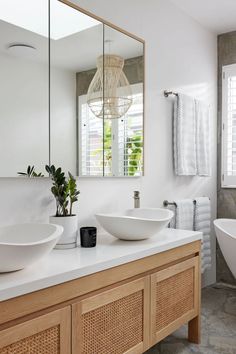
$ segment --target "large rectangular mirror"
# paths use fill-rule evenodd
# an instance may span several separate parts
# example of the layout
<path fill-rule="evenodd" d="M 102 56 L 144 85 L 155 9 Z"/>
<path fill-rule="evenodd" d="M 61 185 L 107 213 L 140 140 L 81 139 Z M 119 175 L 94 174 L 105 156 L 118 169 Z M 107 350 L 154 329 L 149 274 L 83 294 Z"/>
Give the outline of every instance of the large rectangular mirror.
<path fill-rule="evenodd" d="M 143 175 L 144 67 L 144 42 L 127 33 L 114 27 L 78 8 L 65 0 L 1 0 L 0 5 L 0 165 L 0 177 L 17 177 L 19 172 L 26 172 L 29 165 L 34 166 L 35 172 L 45 174 L 45 164 L 53 164 L 77 176 L 86 177 L 137 177 Z"/>
<path fill-rule="evenodd" d="M 144 109 L 143 105 L 144 97 L 144 42 L 126 34 L 75 8 L 61 2 L 61 6 L 64 6 L 64 18 L 58 21 L 58 15 L 53 4 L 57 0 L 51 0 L 51 145 L 51 162 L 84 177 L 127 177 L 141 176 L 143 172 L 143 123 Z"/>
<path fill-rule="evenodd" d="M 45 164 L 49 162 L 49 91 L 48 78 L 49 64 L 48 60 L 49 54 L 49 42 L 48 37 L 49 31 L 48 22 L 49 24 L 48 0 L 1 0 L 0 5 L 0 119 L 0 177 L 16 177 L 18 172 L 25 171 L 28 165 L 34 165 L 36 171 L 43 171 Z"/>

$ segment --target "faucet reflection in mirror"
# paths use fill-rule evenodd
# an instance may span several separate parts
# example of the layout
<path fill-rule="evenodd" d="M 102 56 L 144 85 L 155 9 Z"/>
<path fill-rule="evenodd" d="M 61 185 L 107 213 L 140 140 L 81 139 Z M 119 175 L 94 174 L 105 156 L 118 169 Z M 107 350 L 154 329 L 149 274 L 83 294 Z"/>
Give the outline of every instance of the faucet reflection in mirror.
<path fill-rule="evenodd" d="M 123 71 L 124 64 L 124 60 L 121 56 L 115 55 L 100 55 L 97 60 L 97 70 L 89 87 L 87 101 L 89 107 L 96 117 L 104 119 L 117 119 L 123 117 L 129 109 L 132 103 L 132 92 L 131 87 L 125 74 Z"/>

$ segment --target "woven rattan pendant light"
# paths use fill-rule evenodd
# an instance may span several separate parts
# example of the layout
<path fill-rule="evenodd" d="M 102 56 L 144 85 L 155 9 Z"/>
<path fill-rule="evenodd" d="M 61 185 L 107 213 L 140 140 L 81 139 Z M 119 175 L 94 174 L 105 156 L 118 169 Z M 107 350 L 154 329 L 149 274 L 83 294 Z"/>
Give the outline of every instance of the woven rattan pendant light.
<path fill-rule="evenodd" d="M 123 71 L 124 59 L 117 55 L 109 54 L 99 56 L 97 60 L 97 70 L 89 86 L 87 97 L 87 103 L 93 113 L 96 117 L 107 119 L 118 119 L 125 115 L 132 103 L 132 91 L 128 80 Z"/>

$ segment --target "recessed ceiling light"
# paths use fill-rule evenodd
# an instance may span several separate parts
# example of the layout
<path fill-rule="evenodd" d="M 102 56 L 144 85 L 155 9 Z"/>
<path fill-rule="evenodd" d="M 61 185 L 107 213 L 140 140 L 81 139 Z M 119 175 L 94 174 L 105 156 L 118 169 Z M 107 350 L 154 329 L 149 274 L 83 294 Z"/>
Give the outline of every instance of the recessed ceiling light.
<path fill-rule="evenodd" d="M 22 43 L 18 43 L 16 44 L 12 44 L 7 47 L 7 50 L 11 52 L 13 55 L 25 57 L 32 57 L 32 55 L 34 55 L 36 51 L 36 48 L 31 45 L 26 44 Z"/>
<path fill-rule="evenodd" d="M 8 46 L 8 49 L 14 49 L 14 48 L 16 49 L 20 47 L 21 48 L 23 47 L 25 49 L 36 50 L 36 48 L 34 46 L 26 44 L 20 43 L 16 44 L 12 44 Z"/>

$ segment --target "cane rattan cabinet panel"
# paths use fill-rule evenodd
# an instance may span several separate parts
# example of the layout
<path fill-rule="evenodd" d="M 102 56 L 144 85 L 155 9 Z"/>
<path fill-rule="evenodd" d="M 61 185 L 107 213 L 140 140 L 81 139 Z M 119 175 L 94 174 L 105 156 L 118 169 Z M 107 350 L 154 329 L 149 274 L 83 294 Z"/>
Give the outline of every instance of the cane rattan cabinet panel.
<path fill-rule="evenodd" d="M 149 301 L 150 277 L 144 277 L 91 297 L 81 301 L 73 306 L 72 314 L 74 326 L 73 333 L 73 354 L 112 354 L 135 353 L 142 353 L 148 348 L 149 308 Z"/>
<path fill-rule="evenodd" d="M 71 353 L 70 334 L 71 312 L 70 307 L 66 307 L 66 308 L 52 312 L 48 314 L 33 319 L 0 332 L 0 354 L 67 354 Z"/>
<path fill-rule="evenodd" d="M 195 257 L 165 269 L 151 275 L 151 333 L 152 337 L 151 342 L 154 343 L 158 342 L 183 324 L 189 321 L 197 315 L 198 309 L 198 289 L 199 285 L 198 282 L 199 278 L 198 276 L 199 268 L 198 270 L 199 257 Z"/>

